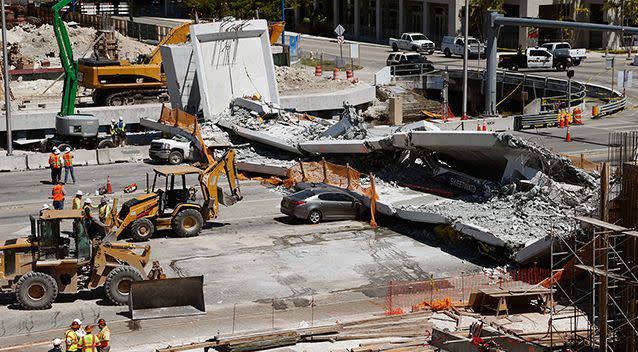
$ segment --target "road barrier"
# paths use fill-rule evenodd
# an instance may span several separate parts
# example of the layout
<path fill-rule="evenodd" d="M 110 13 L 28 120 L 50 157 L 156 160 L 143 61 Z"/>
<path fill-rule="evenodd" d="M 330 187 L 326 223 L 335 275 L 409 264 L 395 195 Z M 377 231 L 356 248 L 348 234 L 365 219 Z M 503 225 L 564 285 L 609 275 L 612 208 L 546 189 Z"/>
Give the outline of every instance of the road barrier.
<path fill-rule="evenodd" d="M 26 155 L 14 155 L 12 156 L 5 156 L 0 158 L 0 172 L 23 171 L 27 169 Z"/>

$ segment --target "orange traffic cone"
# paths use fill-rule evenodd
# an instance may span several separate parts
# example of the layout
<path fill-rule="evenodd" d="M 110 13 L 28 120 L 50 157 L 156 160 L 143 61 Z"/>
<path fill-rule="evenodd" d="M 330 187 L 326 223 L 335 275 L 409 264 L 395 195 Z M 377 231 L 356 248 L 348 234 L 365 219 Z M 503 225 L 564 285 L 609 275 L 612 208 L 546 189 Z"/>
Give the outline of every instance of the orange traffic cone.
<path fill-rule="evenodd" d="M 564 118 L 561 116 L 559 119 L 559 128 L 564 128 Z"/>
<path fill-rule="evenodd" d="M 107 176 L 106 193 L 109 194 L 113 193 L 112 186 L 110 179 L 110 176 Z"/>
<path fill-rule="evenodd" d="M 570 133 L 569 126 L 567 126 L 567 130 L 565 140 L 567 142 L 571 142 L 571 137 Z"/>
<path fill-rule="evenodd" d="M 565 124 L 564 122 L 565 127 L 569 127 L 570 120 L 569 122 L 570 117 L 569 114 L 566 114 L 565 117 Z"/>
<path fill-rule="evenodd" d="M 487 127 L 486 122 L 487 121 L 483 120 L 482 131 L 487 131 Z"/>

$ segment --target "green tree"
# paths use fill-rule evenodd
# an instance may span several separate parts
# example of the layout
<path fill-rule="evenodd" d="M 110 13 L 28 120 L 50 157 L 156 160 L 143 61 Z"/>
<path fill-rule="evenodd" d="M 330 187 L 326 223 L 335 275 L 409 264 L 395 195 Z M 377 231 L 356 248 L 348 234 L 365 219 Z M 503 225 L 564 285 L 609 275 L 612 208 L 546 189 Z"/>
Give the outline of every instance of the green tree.
<path fill-rule="evenodd" d="M 246 19 L 257 17 L 271 21 L 281 20 L 281 0 L 184 0 L 185 6 L 193 8 L 200 13 L 206 18 L 221 18 L 227 16 L 233 16 L 237 18 Z M 285 3 L 286 8 L 308 5 L 311 0 L 286 0 Z"/>
<path fill-rule="evenodd" d="M 469 0 L 469 21 L 470 25 L 469 30 L 470 34 L 484 40 L 484 22 L 488 10 L 496 10 L 502 13 L 504 12 L 503 3 L 504 5 L 504 0 Z M 459 16 L 462 21 L 465 13 L 465 7 L 463 6 L 460 11 Z"/>

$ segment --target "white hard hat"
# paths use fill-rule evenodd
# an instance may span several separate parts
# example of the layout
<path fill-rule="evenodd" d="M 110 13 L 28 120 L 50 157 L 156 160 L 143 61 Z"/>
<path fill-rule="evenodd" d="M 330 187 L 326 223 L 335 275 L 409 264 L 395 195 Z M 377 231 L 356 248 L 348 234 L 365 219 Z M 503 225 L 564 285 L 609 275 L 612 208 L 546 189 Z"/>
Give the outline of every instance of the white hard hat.
<path fill-rule="evenodd" d="M 60 154 L 60 151 L 58 149 L 54 149 L 53 153 L 54 151 L 54 154 Z"/>
<path fill-rule="evenodd" d="M 121 117 L 120 115 L 119 120 L 122 121 L 123 119 L 122 115 Z"/>
<path fill-rule="evenodd" d="M 113 123 L 117 121 L 115 119 L 111 119 L 111 123 L 112 121 Z"/>
<path fill-rule="evenodd" d="M 84 202 L 86 204 L 92 204 L 92 202 L 91 198 L 86 198 Z"/>
<path fill-rule="evenodd" d="M 53 345 L 56 346 L 60 346 L 62 344 L 62 340 L 58 338 L 57 338 L 53 340 Z"/>
<path fill-rule="evenodd" d="M 83 191 L 82 190 L 78 190 L 76 193 L 76 195 L 81 196 L 83 196 Z"/>
<path fill-rule="evenodd" d="M 82 321 L 78 319 L 74 319 L 73 322 L 75 322 L 79 324 L 80 325 L 82 325 Z M 88 200 L 90 200 L 89 198 Z"/>
<path fill-rule="evenodd" d="M 43 204 L 42 206 L 42 210 L 46 210 L 51 208 L 50 207 L 49 204 Z"/>
<path fill-rule="evenodd" d="M 69 148 L 68 146 L 65 150 L 65 152 L 70 152 L 71 150 L 70 146 Z"/>
<path fill-rule="evenodd" d="M 55 150 L 59 150 L 60 149 L 56 146 L 53 146 L 52 150 L 55 151 Z"/>

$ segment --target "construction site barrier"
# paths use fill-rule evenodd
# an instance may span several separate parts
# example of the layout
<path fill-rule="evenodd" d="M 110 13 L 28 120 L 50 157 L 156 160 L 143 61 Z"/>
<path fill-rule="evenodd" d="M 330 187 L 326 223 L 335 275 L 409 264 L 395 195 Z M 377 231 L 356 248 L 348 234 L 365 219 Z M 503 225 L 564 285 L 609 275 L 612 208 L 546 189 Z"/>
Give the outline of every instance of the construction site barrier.
<path fill-rule="evenodd" d="M 390 281 L 386 288 L 386 295 L 384 309 L 386 315 L 401 314 L 416 311 L 424 307 L 445 305 L 448 301 L 455 305 L 465 305 L 471 294 L 487 288 L 531 288 L 540 283 L 551 275 L 550 268 L 531 267 L 505 271 L 497 270 L 472 274 L 462 274 L 458 277 L 434 279 L 423 281 Z"/>
<path fill-rule="evenodd" d="M 133 320 L 205 314 L 205 305 L 203 291 L 203 276 L 195 276 L 197 277 L 175 278 L 156 280 L 148 280 L 133 282 L 131 284 L 129 298 L 129 312 Z"/>
<path fill-rule="evenodd" d="M 26 155 L 15 155 L 11 156 L 4 156 L 0 157 L 0 172 L 23 171 L 27 169 L 27 164 Z"/>

